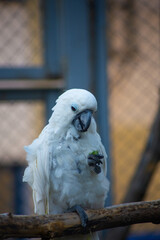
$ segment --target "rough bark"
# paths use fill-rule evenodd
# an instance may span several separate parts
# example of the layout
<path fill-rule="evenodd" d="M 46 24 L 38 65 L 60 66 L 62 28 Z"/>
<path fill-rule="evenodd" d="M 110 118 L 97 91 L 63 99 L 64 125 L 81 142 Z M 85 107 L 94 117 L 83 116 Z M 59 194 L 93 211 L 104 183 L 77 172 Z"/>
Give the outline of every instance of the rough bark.
<path fill-rule="evenodd" d="M 29 216 L 21 215 L 12 215 L 11 213 L 5 214 L 0 214 L 0 238 L 2 239 L 12 237 L 25 237 L 29 238 L 33 237 L 50 238 L 73 234 L 93 232 L 109 228 L 114 228 L 116 227 L 129 225 L 131 224 L 151 222 L 155 224 L 160 224 L 160 200 L 156 200 L 158 201 L 141 202 L 126 204 L 117 205 L 103 209 L 95 210 L 87 210 L 86 212 L 89 220 L 86 228 L 85 229 L 81 226 L 79 216 L 75 213 L 67 213 L 59 215 L 41 215 L 37 216 L 33 215 Z"/>

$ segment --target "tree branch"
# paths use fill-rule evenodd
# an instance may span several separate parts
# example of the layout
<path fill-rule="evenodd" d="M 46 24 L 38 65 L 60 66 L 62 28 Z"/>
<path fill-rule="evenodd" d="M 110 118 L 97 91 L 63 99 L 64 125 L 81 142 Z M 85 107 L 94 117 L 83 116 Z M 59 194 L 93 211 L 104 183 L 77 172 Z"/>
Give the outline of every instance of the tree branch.
<path fill-rule="evenodd" d="M 113 228 L 121 226 L 131 225 L 131 224 L 151 222 L 155 224 L 160 224 L 160 200 L 155 201 L 132 203 L 117 205 L 103 209 L 95 210 L 86 210 L 89 220 L 86 229 L 82 228 L 79 217 L 76 213 L 67 213 L 59 215 L 41 215 L 37 216 L 33 215 L 29 216 L 21 215 L 12 215 L 11 213 L 5 214 L 0 214 L 0 238 L 19 237 L 25 237 L 29 238 L 34 237 L 50 238 L 73 234 L 85 233 L 97 231 L 109 228 Z"/>

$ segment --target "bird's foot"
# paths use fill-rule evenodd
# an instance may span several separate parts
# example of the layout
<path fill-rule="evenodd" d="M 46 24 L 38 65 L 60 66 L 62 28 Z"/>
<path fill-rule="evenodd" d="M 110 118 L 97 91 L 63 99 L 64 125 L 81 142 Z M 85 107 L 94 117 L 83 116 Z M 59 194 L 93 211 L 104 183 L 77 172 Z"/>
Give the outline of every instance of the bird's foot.
<path fill-rule="evenodd" d="M 67 212 L 75 212 L 79 215 L 81 222 L 82 227 L 86 228 L 85 227 L 87 226 L 88 218 L 88 217 L 84 209 L 79 205 L 77 205 L 73 206 L 73 207 L 68 209 Z"/>
<path fill-rule="evenodd" d="M 95 173 L 99 174 L 101 171 L 100 163 L 101 164 L 103 164 L 101 160 L 102 158 L 103 160 L 104 156 L 99 154 L 91 154 L 93 153 L 89 154 L 88 159 L 88 165 L 92 167 L 94 167 L 94 169 L 93 169 Z"/>

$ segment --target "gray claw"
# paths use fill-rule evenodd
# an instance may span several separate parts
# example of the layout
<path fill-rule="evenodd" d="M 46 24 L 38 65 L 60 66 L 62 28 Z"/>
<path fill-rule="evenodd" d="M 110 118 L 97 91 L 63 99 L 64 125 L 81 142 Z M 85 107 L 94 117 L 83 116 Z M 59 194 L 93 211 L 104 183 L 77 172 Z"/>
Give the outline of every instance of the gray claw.
<path fill-rule="evenodd" d="M 105 157 L 99 154 L 89 154 L 88 159 L 88 165 L 94 167 L 94 169 L 95 173 L 99 174 L 101 171 L 100 163 L 101 164 L 102 164 L 104 163 L 100 160 Z"/>
<path fill-rule="evenodd" d="M 76 205 L 71 208 L 66 211 L 69 212 L 77 212 L 78 216 L 79 215 L 81 222 L 82 227 L 85 228 L 87 226 L 88 218 L 88 217 L 84 209 L 79 205 Z"/>

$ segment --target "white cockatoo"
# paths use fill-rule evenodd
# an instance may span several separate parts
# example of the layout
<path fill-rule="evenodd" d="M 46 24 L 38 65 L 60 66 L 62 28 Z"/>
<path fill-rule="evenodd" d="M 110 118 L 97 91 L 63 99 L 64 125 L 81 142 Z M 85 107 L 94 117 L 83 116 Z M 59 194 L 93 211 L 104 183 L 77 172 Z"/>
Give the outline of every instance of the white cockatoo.
<path fill-rule="evenodd" d="M 53 113 L 47 126 L 42 131 L 38 138 L 33 141 L 31 145 L 25 147 L 27 154 L 28 167 L 26 169 L 24 174 L 23 181 L 28 183 L 32 188 L 33 192 L 34 210 L 36 214 L 58 214 L 63 213 L 71 209 L 87 208 L 96 209 L 104 207 L 105 198 L 109 189 L 109 182 L 106 177 L 106 173 L 107 165 L 106 160 L 107 156 L 99 135 L 96 130 L 96 124 L 92 114 L 97 110 L 97 102 L 94 96 L 89 91 L 81 89 L 70 89 L 62 94 L 57 100 L 56 104 L 53 108 Z M 65 239 L 89 239 L 84 235 L 79 236 L 65 237 Z M 92 234 L 92 239 L 98 239 L 96 235 Z M 85 225 L 85 220 L 82 219 L 82 225 Z"/>

